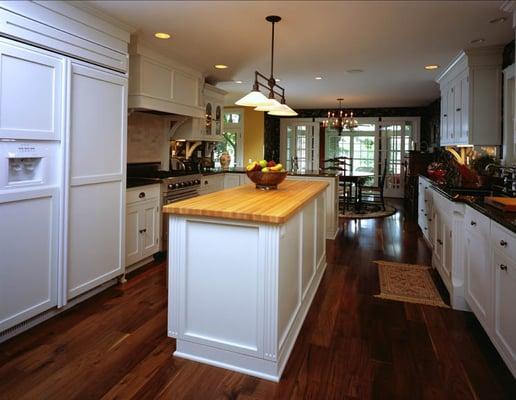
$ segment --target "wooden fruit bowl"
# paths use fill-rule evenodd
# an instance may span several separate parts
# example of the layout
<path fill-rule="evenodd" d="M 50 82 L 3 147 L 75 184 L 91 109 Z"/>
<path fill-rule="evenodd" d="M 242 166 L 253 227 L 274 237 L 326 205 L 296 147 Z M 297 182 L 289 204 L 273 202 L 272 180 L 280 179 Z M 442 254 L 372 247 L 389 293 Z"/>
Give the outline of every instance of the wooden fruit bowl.
<path fill-rule="evenodd" d="M 246 171 L 247 175 L 252 182 L 256 184 L 256 189 L 269 190 L 277 189 L 277 186 L 282 182 L 283 182 L 287 175 L 287 172 L 276 172 L 272 171 L 268 172 L 254 171 Z"/>

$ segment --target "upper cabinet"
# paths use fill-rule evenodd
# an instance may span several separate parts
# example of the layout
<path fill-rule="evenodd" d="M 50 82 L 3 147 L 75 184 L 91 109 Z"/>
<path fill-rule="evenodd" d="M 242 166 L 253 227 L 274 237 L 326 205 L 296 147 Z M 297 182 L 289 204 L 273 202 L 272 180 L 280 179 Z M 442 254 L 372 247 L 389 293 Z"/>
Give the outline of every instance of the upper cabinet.
<path fill-rule="evenodd" d="M 43 2 L 35 1 L 0 1 L 0 32 L 5 36 L 92 63 L 125 73 L 128 68 L 128 58 L 129 28 L 117 21 L 110 19 L 106 21 L 107 16 L 99 17 L 87 12 L 85 2 L 47 1 Z"/>
<path fill-rule="evenodd" d="M 205 117 L 205 113 L 201 95 L 203 82 L 203 77 L 201 73 L 167 58 L 144 46 L 136 40 L 130 47 L 130 67 L 131 71 L 129 83 L 129 108 L 135 109 L 150 110 L 201 118 Z"/>
<path fill-rule="evenodd" d="M 213 140 L 220 140 L 222 136 L 223 122 L 224 99 L 227 92 L 209 84 L 205 83 L 204 85 L 203 96 L 205 107 L 206 129 L 206 136 L 213 136 Z"/>
<path fill-rule="evenodd" d="M 224 98 L 227 92 L 206 83 L 204 83 L 202 95 L 204 107 L 204 113 L 202 118 L 189 118 L 179 122 L 173 130 L 172 136 L 174 139 L 187 140 L 222 141 Z"/>
<path fill-rule="evenodd" d="M 440 84 L 441 96 L 441 146 L 471 145 L 499 146 L 501 142 L 501 118 L 502 58 L 503 46 L 491 46 L 465 50 L 461 52 L 436 80 Z"/>

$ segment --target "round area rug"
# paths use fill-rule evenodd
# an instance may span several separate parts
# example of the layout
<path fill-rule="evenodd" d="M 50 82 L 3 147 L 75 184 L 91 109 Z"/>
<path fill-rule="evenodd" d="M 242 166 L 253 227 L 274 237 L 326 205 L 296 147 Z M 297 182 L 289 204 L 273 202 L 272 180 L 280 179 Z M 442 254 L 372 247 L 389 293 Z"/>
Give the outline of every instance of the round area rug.
<path fill-rule="evenodd" d="M 396 208 L 389 205 L 385 205 L 385 211 L 380 208 L 382 207 L 374 205 L 376 206 L 364 206 L 360 212 L 356 212 L 352 209 L 346 210 L 344 214 L 341 213 L 339 216 L 343 218 L 352 219 L 381 218 L 391 216 L 397 212 Z"/>

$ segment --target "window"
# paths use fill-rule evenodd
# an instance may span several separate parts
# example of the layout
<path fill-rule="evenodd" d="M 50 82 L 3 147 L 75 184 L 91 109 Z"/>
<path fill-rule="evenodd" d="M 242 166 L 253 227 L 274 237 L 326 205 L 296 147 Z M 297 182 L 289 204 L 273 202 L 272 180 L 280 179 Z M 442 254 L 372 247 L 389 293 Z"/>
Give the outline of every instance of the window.
<path fill-rule="evenodd" d="M 243 110 L 229 110 L 224 113 L 224 123 L 222 135 L 222 139 L 216 145 L 213 151 L 213 155 L 215 167 L 220 168 L 220 156 L 226 151 L 231 157 L 230 167 L 243 166 Z"/>

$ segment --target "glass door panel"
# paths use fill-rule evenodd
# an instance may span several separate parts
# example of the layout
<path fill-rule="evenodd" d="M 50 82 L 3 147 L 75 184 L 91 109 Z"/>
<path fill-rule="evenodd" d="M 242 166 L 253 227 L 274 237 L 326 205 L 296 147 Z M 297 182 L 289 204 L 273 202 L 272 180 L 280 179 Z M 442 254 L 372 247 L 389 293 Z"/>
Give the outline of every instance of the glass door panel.
<path fill-rule="evenodd" d="M 292 163 L 297 160 L 297 168 L 303 170 L 318 170 L 318 162 L 317 141 L 315 137 L 316 132 L 318 135 L 319 123 L 294 123 L 286 126 L 285 139 L 286 156 L 285 163 L 287 170 L 291 170 L 296 166 Z"/>

